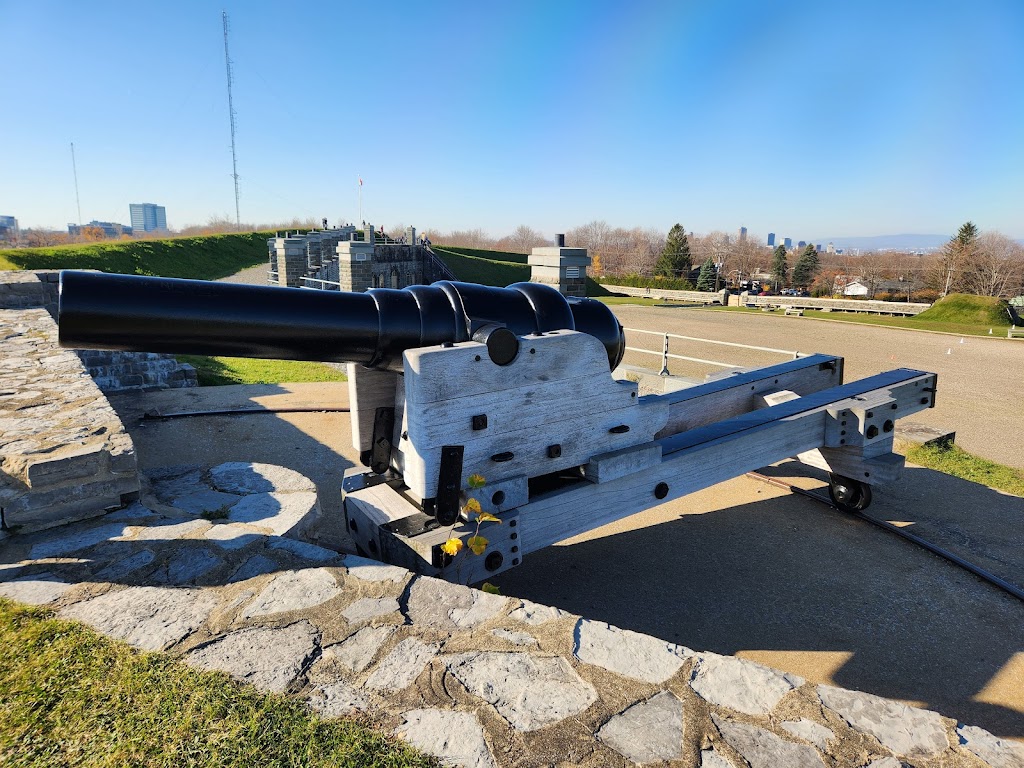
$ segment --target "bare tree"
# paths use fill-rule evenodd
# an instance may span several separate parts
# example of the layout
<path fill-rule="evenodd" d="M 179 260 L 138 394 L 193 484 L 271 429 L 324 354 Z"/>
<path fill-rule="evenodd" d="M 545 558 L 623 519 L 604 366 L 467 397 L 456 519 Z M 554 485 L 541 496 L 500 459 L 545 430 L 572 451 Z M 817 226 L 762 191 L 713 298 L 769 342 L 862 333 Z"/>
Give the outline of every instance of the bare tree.
<path fill-rule="evenodd" d="M 550 245 L 550 241 L 540 232 L 524 224 L 517 227 L 512 234 L 498 241 L 495 248 L 521 254 L 529 254 L 534 246 Z"/>
<path fill-rule="evenodd" d="M 868 252 L 856 258 L 856 264 L 862 284 L 868 288 L 868 298 L 873 298 L 884 280 L 892 276 L 891 265 L 891 259 L 886 254 L 874 252 Z"/>
<path fill-rule="evenodd" d="M 962 281 L 963 291 L 979 295 L 998 297 L 1012 297 L 1019 290 L 1024 279 L 1024 247 L 998 232 L 986 232 L 977 239 L 976 248 L 972 261 L 964 266 Z"/>

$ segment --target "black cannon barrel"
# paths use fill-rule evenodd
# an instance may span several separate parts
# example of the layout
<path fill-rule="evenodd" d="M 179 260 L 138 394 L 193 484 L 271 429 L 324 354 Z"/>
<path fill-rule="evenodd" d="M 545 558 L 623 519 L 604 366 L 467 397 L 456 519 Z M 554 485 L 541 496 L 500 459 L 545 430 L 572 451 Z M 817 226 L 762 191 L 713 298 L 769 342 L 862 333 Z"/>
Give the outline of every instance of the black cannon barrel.
<path fill-rule="evenodd" d="M 624 334 L 616 318 L 605 305 L 590 299 L 566 299 L 555 289 L 538 283 L 518 283 L 505 288 L 446 281 L 401 289 L 372 289 L 364 293 L 329 291 L 75 271 L 61 271 L 58 316 L 60 345 L 71 348 L 214 355 L 352 363 L 401 370 L 404 349 L 470 340 L 479 327 L 489 324 L 505 326 L 519 336 L 558 330 L 578 330 L 598 338 L 606 348 L 611 369 L 619 363 L 624 352 Z"/>

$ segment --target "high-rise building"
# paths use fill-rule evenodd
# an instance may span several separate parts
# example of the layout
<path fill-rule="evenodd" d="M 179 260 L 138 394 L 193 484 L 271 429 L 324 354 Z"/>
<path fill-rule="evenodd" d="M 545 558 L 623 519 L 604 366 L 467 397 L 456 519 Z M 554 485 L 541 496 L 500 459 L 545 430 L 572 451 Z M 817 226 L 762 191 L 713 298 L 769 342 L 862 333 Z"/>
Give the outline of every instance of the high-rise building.
<path fill-rule="evenodd" d="M 167 230 L 165 207 L 150 203 L 132 204 L 130 206 L 131 227 L 136 232 L 143 231 L 148 232 L 158 230 Z"/>
<path fill-rule="evenodd" d="M 817 253 L 821 253 L 822 251 L 822 246 L 820 243 L 815 245 L 815 249 Z"/>
<path fill-rule="evenodd" d="M 836 250 L 833 243 L 830 241 L 827 245 L 826 250 L 828 254 L 835 254 Z"/>
<path fill-rule="evenodd" d="M 768 247 L 775 247 L 775 240 L 776 236 L 773 232 L 768 234 L 767 243 Z"/>
<path fill-rule="evenodd" d="M 806 246 L 807 242 L 802 240 L 798 242 L 798 248 L 802 249 Z"/>
<path fill-rule="evenodd" d="M 0 215 L 0 240 L 16 240 L 18 236 L 18 227 L 17 218 L 10 216 Z"/>
<path fill-rule="evenodd" d="M 741 243 L 745 242 L 747 238 L 747 227 L 741 226 L 738 233 L 738 241 Z"/>
<path fill-rule="evenodd" d="M 786 238 L 785 238 L 783 243 L 785 248 L 789 251 L 792 247 L 792 239 L 788 237 Z"/>

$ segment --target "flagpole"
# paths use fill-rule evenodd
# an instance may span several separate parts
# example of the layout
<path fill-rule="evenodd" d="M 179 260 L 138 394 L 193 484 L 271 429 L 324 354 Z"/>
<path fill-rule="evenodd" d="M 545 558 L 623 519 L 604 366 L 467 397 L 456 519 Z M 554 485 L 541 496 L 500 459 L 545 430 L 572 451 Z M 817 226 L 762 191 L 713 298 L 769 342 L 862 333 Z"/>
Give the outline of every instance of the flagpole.
<path fill-rule="evenodd" d="M 359 210 L 359 218 L 361 225 L 366 222 L 363 217 L 362 194 L 362 185 L 363 183 L 361 177 L 358 180 L 358 188 Z"/>

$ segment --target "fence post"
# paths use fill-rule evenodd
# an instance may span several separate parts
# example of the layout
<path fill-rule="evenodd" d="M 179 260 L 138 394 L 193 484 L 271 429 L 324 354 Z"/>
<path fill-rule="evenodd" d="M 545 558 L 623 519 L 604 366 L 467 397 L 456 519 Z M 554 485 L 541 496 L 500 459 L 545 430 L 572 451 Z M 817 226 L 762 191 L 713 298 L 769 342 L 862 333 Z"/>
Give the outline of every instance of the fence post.
<path fill-rule="evenodd" d="M 670 375 L 668 367 L 669 341 L 669 336 L 666 332 L 664 335 L 663 356 L 663 363 L 662 368 L 659 374 L 661 376 L 668 376 Z"/>

